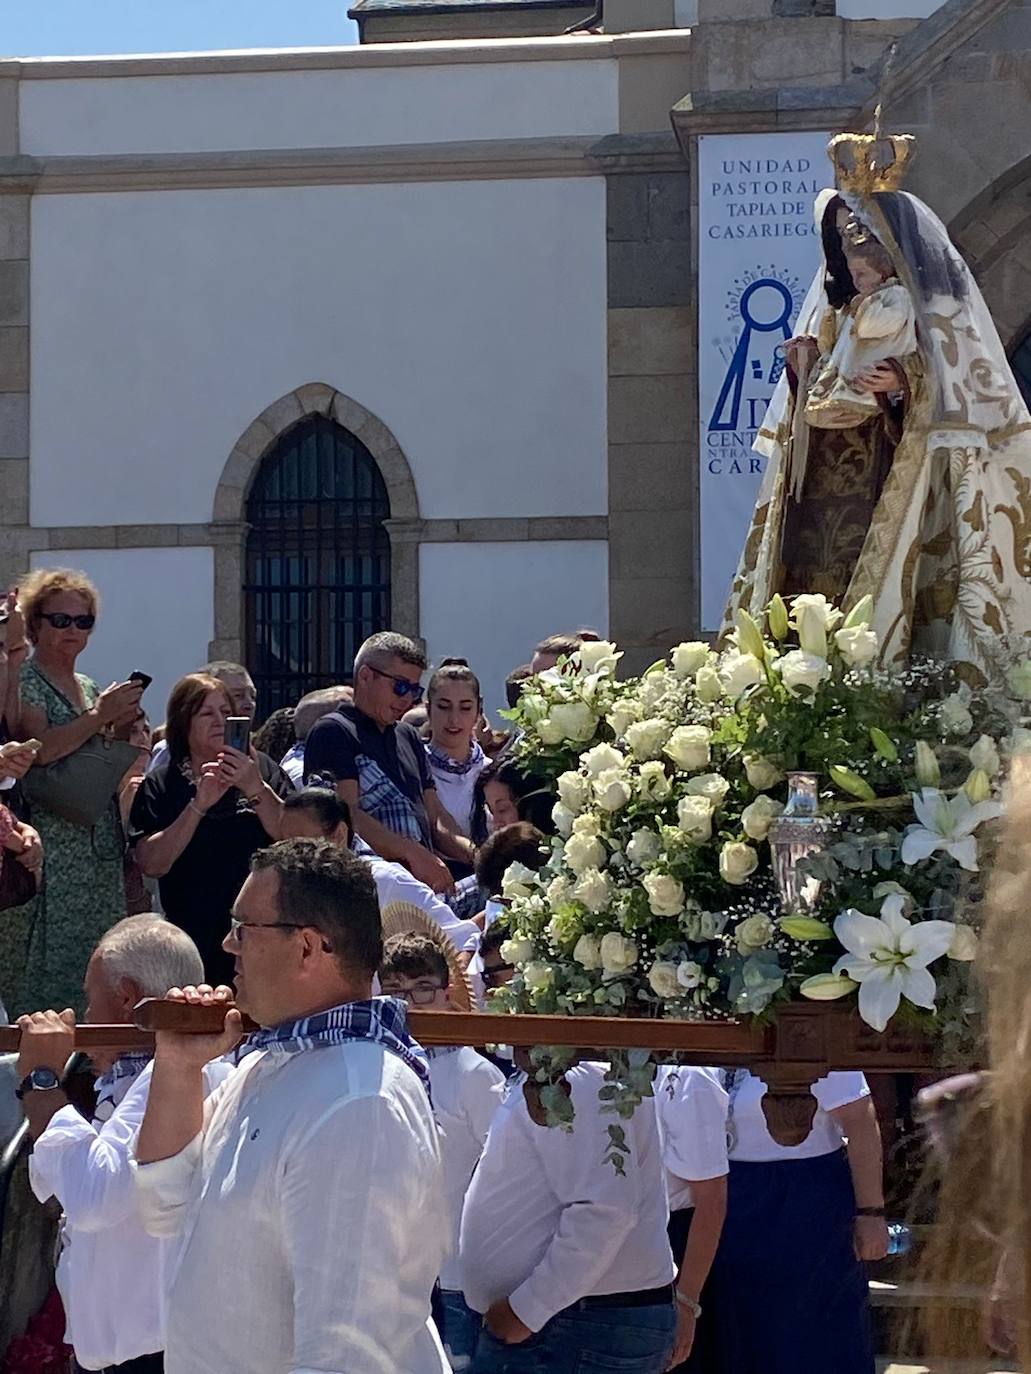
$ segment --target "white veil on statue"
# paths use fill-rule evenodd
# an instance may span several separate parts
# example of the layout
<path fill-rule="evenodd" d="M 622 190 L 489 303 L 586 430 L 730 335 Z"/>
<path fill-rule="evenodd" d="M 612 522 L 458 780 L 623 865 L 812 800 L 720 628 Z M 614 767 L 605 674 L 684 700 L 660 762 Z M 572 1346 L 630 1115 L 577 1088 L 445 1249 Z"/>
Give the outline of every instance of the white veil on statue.
<path fill-rule="evenodd" d="M 977 680 L 997 677 L 1031 631 L 1031 417 L 1012 373 L 991 314 L 970 271 L 938 217 L 918 198 L 902 191 L 852 187 L 822 192 L 815 205 L 820 227 L 837 194 L 890 253 L 899 279 L 913 297 L 920 357 L 913 359 L 912 391 L 902 434 L 844 601 L 848 606 L 870 593 L 884 661 L 903 661 L 913 650 L 964 663 Z M 811 454 L 820 440 L 795 422 L 795 402 L 786 368 L 771 400 L 754 448 L 768 459 L 766 472 L 727 613 L 728 627 L 738 607 L 760 612 L 779 588 L 788 471 L 800 433 Z M 805 298 L 795 333 L 815 335 L 828 305 L 825 262 Z"/>

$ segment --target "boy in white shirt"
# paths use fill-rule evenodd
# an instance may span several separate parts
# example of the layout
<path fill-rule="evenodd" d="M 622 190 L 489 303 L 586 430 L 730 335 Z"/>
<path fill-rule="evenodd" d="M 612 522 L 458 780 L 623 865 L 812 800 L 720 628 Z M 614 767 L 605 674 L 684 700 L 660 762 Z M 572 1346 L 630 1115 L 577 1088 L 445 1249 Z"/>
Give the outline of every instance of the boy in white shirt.
<path fill-rule="evenodd" d="M 576 1117 L 571 1131 L 535 1124 L 542 1114 L 535 1086 L 521 1077 L 513 1080 L 491 1126 L 481 1160 L 465 1199 L 460 1240 L 460 1260 L 466 1300 L 485 1317 L 471 1374 L 535 1374 L 539 1369 L 572 1370 L 593 1357 L 600 1369 L 605 1359 L 626 1374 L 665 1374 L 674 1345 L 674 1268 L 666 1232 L 667 1212 L 659 1138 L 653 1103 L 645 1101 L 628 1121 L 604 1114 L 598 1092 L 605 1082 L 603 1064 L 579 1064 L 565 1075 Z M 619 1122 L 629 1147 L 622 1176 L 606 1157 L 610 1144 L 607 1127 Z M 517 1062 L 527 1063 L 524 1051 L 516 1051 Z"/>
<path fill-rule="evenodd" d="M 430 1082 L 435 1114 L 441 1130 L 445 1196 L 452 1225 L 452 1249 L 441 1270 L 439 1282 L 443 1310 L 441 1337 L 453 1371 L 469 1370 L 481 1325 L 480 1317 L 468 1307 L 462 1294 L 458 1263 L 458 1243 L 463 1201 L 486 1139 L 490 1123 L 501 1100 L 506 1082 L 503 1073 L 469 1046 L 428 1048 Z M 401 999 L 422 1010 L 452 1010 L 448 987 L 452 976 L 446 959 L 430 936 L 410 931 L 387 940 L 379 975 L 383 994 Z"/>

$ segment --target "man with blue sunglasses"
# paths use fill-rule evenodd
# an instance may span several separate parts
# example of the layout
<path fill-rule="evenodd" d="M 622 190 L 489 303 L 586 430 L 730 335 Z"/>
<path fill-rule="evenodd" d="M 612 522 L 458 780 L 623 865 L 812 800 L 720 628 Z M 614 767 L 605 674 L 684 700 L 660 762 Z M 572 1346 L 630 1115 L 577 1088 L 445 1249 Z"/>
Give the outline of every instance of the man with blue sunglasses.
<path fill-rule="evenodd" d="M 360 648 L 354 662 L 354 701 L 323 717 L 309 734 L 305 752 L 305 778 L 330 773 L 337 781 L 337 793 L 350 808 L 355 830 L 380 857 L 404 864 L 413 875 L 436 892 L 449 892 L 455 884 L 445 858 L 472 865 L 474 849 L 439 800 L 418 732 L 401 718 L 423 698 L 421 679 L 428 666 L 425 653 L 414 641 L 392 631 L 372 635 Z"/>

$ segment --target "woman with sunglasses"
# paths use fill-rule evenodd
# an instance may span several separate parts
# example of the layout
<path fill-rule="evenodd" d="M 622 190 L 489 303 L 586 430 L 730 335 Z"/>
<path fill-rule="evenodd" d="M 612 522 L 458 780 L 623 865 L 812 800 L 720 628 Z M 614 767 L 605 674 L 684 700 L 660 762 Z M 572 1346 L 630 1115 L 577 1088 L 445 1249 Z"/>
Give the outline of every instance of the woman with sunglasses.
<path fill-rule="evenodd" d="M 123 863 L 125 848 L 115 788 L 107 810 L 92 830 L 75 824 L 35 804 L 31 822 L 41 835 L 46 856 L 44 889 L 34 902 L 6 914 L 0 926 L 0 983 L 11 1014 L 40 1007 L 81 1009 L 83 972 L 88 958 L 104 932 L 126 914 Z M 98 610 L 98 591 L 84 573 L 63 569 L 39 569 L 20 582 L 19 601 L 33 656 L 21 669 L 18 737 L 40 739 L 39 764 L 52 764 L 73 754 L 100 732 L 126 738 L 138 712 L 142 687 L 137 681 L 113 685 L 102 692 L 90 678 L 76 671 L 77 660 L 90 641 Z"/>

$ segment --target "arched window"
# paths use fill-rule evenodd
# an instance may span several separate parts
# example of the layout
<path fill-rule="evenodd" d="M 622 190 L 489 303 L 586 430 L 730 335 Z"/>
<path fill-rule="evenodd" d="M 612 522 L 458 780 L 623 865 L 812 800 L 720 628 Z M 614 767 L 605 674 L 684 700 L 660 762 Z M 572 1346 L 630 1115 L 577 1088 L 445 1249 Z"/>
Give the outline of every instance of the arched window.
<path fill-rule="evenodd" d="M 1011 358 L 1011 364 L 1017 381 L 1026 401 L 1031 405 L 1031 332 L 1029 332 L 1020 345 L 1016 349 Z"/>
<path fill-rule="evenodd" d="M 317 688 L 341 683 L 352 670 L 354 655 L 365 637 L 390 625 L 390 545 L 384 523 L 390 514 L 387 491 L 373 456 L 353 435 L 322 414 L 303 419 L 283 434 L 263 460 L 247 503 L 248 537 L 244 591 L 248 663 L 258 688 L 259 718 Z"/>

